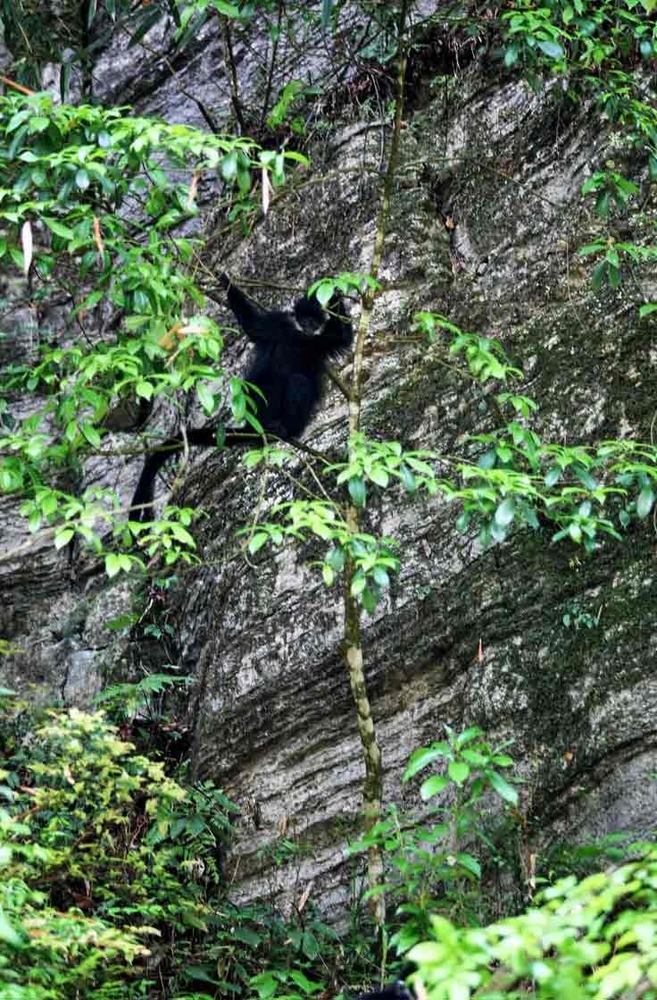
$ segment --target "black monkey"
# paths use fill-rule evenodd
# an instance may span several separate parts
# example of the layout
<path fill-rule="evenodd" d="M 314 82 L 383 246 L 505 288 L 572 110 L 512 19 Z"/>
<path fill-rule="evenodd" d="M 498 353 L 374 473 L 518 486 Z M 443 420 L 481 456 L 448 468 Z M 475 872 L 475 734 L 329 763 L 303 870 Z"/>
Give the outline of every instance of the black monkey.
<path fill-rule="evenodd" d="M 414 1000 L 413 994 L 409 991 L 401 980 L 397 981 L 384 987 L 382 990 L 374 991 L 359 995 L 355 1000 Z"/>
<path fill-rule="evenodd" d="M 305 429 L 321 396 L 324 376 L 329 359 L 338 356 L 350 347 L 353 333 L 351 323 L 344 315 L 344 303 L 340 293 L 336 292 L 324 310 L 315 296 L 304 296 L 297 301 L 292 312 L 276 310 L 266 311 L 250 300 L 225 274 L 220 279 L 221 286 L 227 290 L 228 303 L 241 329 L 252 342 L 256 350 L 243 378 L 258 387 L 264 397 L 254 394 L 257 418 L 265 431 L 287 441 L 298 438 Z M 130 515 L 133 520 L 151 520 L 155 477 L 168 458 L 185 448 L 184 437 L 178 436 L 169 439 L 148 455 L 131 502 Z M 216 427 L 187 430 L 186 439 L 189 445 L 209 446 L 217 443 Z M 250 444 L 261 439 L 253 432 L 236 432 L 229 429 L 223 439 L 227 446 Z"/>

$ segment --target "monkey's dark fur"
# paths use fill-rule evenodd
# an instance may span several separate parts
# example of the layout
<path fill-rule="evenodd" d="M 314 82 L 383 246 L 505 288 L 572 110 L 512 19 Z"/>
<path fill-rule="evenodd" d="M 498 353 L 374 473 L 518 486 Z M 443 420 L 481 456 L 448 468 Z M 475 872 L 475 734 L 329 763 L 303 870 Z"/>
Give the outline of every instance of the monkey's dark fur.
<path fill-rule="evenodd" d="M 395 982 L 384 987 L 382 990 L 370 992 L 359 995 L 355 1000 L 414 1000 L 413 996 L 401 980 Z"/>
<path fill-rule="evenodd" d="M 243 379 L 258 387 L 264 397 L 254 394 L 257 418 L 265 431 L 287 441 L 298 438 L 306 428 L 321 397 L 327 362 L 350 348 L 353 333 L 351 324 L 345 316 L 342 296 L 335 292 L 325 312 L 315 296 L 304 296 L 297 301 L 292 312 L 275 310 L 266 311 L 250 300 L 225 274 L 219 279 L 227 292 L 228 303 L 241 329 L 254 345 L 254 355 Z M 148 455 L 131 502 L 130 517 L 135 520 L 151 520 L 155 478 L 169 458 L 185 448 L 185 438 L 178 436 L 168 439 Z M 216 427 L 187 430 L 186 440 L 189 445 L 208 446 L 215 444 L 217 439 Z M 228 429 L 223 440 L 227 446 L 250 444 L 261 439 L 254 433 L 232 431 Z"/>

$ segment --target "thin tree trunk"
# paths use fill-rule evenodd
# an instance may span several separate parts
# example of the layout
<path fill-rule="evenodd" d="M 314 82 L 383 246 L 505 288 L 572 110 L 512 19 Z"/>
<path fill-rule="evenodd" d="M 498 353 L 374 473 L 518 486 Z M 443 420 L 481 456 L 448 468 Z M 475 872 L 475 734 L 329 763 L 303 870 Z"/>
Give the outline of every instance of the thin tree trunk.
<path fill-rule="evenodd" d="M 369 833 L 382 816 L 383 775 L 381 751 L 378 743 L 367 690 L 364 666 L 362 620 L 362 609 L 358 599 L 352 596 L 351 589 L 354 577 L 354 565 L 348 561 L 344 572 L 345 608 L 344 655 L 357 714 L 357 725 L 362 746 L 365 766 L 365 778 L 363 786 L 363 808 L 365 833 Z M 400 136 L 403 123 L 403 102 L 406 65 L 406 41 L 404 37 L 407 2 L 403 0 L 398 20 L 399 54 L 396 81 L 396 108 L 390 148 L 369 275 L 377 280 L 381 264 L 399 154 Z M 369 288 L 363 297 L 362 308 L 356 336 L 349 405 L 349 430 L 350 438 L 360 430 L 362 379 L 365 342 L 369 333 L 374 302 L 374 292 Z M 371 889 L 383 883 L 383 856 L 378 846 L 368 850 L 368 882 Z M 385 897 L 381 891 L 371 897 L 371 911 L 377 926 L 381 927 L 385 920 Z M 354 535 L 360 531 L 360 509 L 349 503 L 346 512 L 346 519 Z"/>

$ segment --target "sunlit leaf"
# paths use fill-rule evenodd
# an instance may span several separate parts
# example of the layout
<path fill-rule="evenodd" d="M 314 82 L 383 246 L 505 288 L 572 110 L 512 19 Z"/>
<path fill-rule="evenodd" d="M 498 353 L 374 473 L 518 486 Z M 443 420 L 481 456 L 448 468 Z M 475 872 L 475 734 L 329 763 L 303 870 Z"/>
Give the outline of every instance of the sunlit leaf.
<path fill-rule="evenodd" d="M 500 775 L 494 771 L 489 771 L 487 776 L 491 786 L 500 797 L 513 805 L 517 805 L 518 801 L 518 791 L 511 785 Z"/>
<path fill-rule="evenodd" d="M 454 782 L 459 785 L 463 784 L 467 779 L 470 776 L 471 770 L 468 764 L 462 761 L 450 761 L 448 765 L 448 770 L 449 778 Z"/>

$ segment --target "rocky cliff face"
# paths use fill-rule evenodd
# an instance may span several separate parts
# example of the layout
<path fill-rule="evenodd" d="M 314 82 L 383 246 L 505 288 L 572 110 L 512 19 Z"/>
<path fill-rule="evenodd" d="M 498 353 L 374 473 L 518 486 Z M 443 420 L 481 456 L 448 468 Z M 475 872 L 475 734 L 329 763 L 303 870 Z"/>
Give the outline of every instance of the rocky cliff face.
<path fill-rule="evenodd" d="M 439 345 L 428 348 L 409 336 L 410 316 L 419 308 L 440 311 L 465 328 L 497 337 L 526 373 L 524 389 L 539 402 L 544 432 L 563 443 L 629 435 L 649 441 L 654 420 L 654 325 L 637 320 L 635 288 L 592 294 L 587 268 L 573 251 L 601 228 L 580 195 L 581 184 L 603 158 L 625 156 L 581 108 L 575 111 L 556 84 L 537 96 L 519 81 L 501 78 L 498 66 L 473 62 L 440 78 L 418 60 L 407 115 L 372 340 L 366 358 L 364 429 L 371 434 L 449 453 L 463 434 L 496 426 L 488 391 L 462 387 Z M 492 740 L 514 738 L 525 781 L 523 809 L 538 829 L 532 848 L 540 852 L 558 837 L 588 838 L 623 828 L 643 834 L 657 825 L 657 730 L 656 618 L 653 523 L 633 529 L 623 544 L 607 543 L 592 557 L 523 532 L 489 551 L 455 530 L 455 506 L 390 493 L 369 514 L 374 528 L 401 541 L 402 570 L 383 605 L 365 622 L 366 672 L 386 771 L 386 799 L 401 801 L 400 775 L 410 750 L 440 736 L 443 725 L 481 724 Z M 242 835 L 235 851 L 236 889 L 245 899 L 275 891 L 288 896 L 311 883 L 327 912 L 340 912 L 348 893 L 344 841 L 358 832 L 362 765 L 349 686 L 340 653 L 342 595 L 325 589 L 311 566 L 314 551 L 291 548 L 246 559 L 234 531 L 293 492 L 290 477 L 244 471 L 236 455 L 195 455 L 179 495 L 209 512 L 200 527 L 203 567 L 186 571 L 167 597 L 167 657 L 194 679 L 189 711 L 195 770 L 223 785 L 244 809 Z M 319 275 L 369 267 L 388 124 L 362 103 L 359 121 L 332 127 L 312 151 L 316 169 L 308 184 L 281 198 L 247 240 L 219 243 L 210 230 L 208 264 L 288 287 L 300 287 Z M 131 605 L 129 590 L 74 572 L 46 544 L 3 563 L 3 634 L 23 650 L 2 668 L 9 684 L 36 683 L 39 696 L 86 702 L 104 676 L 128 664 L 151 663 L 163 654 L 103 625 Z M 221 112 L 211 68 L 221 63 L 219 40 L 209 27 L 173 74 L 162 59 L 106 51 L 96 68 L 100 92 L 118 102 L 137 97 L 140 111 L 199 124 L 198 96 Z M 329 453 L 345 441 L 345 402 L 332 389 L 306 436 L 307 445 Z M 273 868 L 266 849 L 283 832 L 311 846 L 302 859 Z M 291 47 L 280 75 L 323 74 L 333 58 L 324 50 L 295 59 Z M 238 48 L 240 81 L 248 95 L 262 87 L 249 47 Z M 654 191 L 635 227 L 655 225 Z M 19 546 L 13 512 L 5 512 L 5 540 Z M 657 273 L 644 275 L 644 289 L 657 298 Z M 306 476 L 302 458 L 292 477 Z"/>

